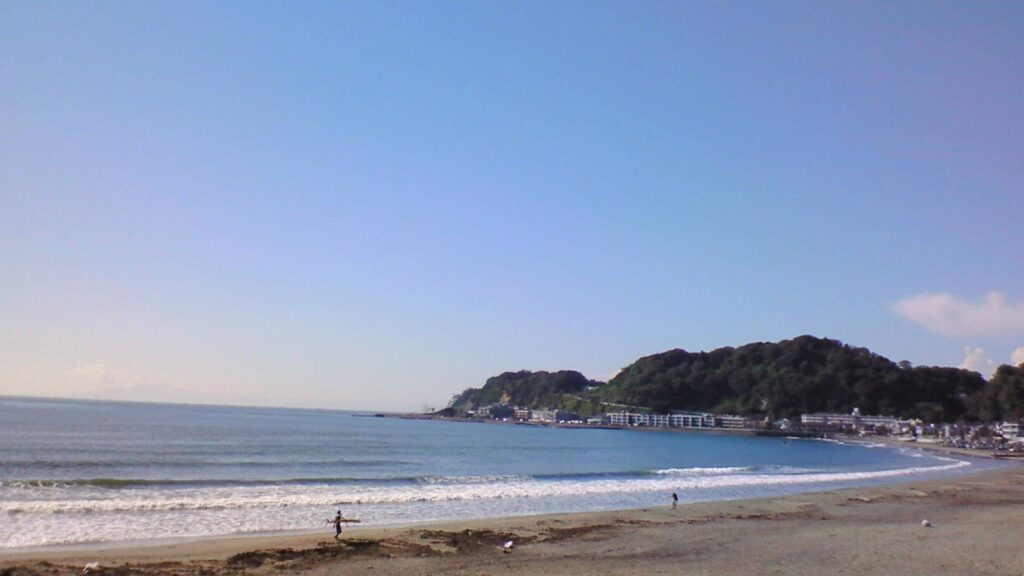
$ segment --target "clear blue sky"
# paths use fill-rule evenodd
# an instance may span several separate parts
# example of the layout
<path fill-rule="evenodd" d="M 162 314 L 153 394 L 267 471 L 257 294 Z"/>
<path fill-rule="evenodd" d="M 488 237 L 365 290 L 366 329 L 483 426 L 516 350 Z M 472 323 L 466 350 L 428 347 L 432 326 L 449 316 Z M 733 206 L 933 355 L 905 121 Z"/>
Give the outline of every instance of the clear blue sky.
<path fill-rule="evenodd" d="M 918 364 L 958 365 L 964 361 L 1005 363 L 1024 343 L 1024 4 L 1020 2 L 325 2 L 14 2 L 0 3 L 0 393 L 387 409 L 442 405 L 451 394 L 506 369 L 574 369 L 603 380 L 639 356 L 677 347 L 695 350 L 810 334 L 835 338 Z"/>

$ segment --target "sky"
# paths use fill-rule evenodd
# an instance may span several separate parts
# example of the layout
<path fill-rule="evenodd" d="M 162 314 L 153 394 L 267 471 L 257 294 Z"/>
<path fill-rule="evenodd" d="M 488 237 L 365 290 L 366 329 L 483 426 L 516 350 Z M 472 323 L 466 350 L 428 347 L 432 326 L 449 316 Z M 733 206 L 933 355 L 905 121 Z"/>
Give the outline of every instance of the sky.
<path fill-rule="evenodd" d="M 487 2 L 11 2 L 0 3 L 0 394 L 389 410 L 443 406 L 451 395 L 503 371 L 575 369 L 603 381 L 639 357 L 677 347 L 695 351 L 810 335 L 833 338 L 917 365 L 965 366 L 988 375 L 996 365 L 1024 358 L 1024 2 Z"/>

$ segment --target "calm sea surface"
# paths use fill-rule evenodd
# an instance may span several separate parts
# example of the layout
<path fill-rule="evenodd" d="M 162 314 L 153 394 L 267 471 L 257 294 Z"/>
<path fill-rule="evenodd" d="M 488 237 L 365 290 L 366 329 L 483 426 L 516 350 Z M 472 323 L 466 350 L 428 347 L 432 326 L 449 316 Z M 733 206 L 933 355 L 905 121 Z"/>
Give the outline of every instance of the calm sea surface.
<path fill-rule="evenodd" d="M 994 462 L 951 458 L 865 444 L 689 433 L 560 429 L 361 417 L 350 412 L 43 400 L 0 397 L 0 548 L 328 528 L 326 521 L 337 509 L 367 525 L 667 505 L 674 490 L 683 502 L 742 498 L 903 481 L 976 471 L 1001 466 Z"/>

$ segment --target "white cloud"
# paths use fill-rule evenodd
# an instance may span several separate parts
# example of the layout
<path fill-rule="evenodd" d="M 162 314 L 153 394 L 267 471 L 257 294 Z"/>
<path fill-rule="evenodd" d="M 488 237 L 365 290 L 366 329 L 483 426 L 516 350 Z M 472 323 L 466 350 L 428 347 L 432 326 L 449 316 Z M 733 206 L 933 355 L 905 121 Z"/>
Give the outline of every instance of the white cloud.
<path fill-rule="evenodd" d="M 984 349 L 980 347 L 966 347 L 964 359 L 959 367 L 963 369 L 979 372 L 983 377 L 988 378 L 994 373 L 996 366 L 993 360 L 988 357 Z"/>
<path fill-rule="evenodd" d="M 101 362 L 77 362 L 68 372 L 68 376 L 80 381 L 89 383 L 117 381 L 122 372 L 120 369 L 111 367 Z"/>
<path fill-rule="evenodd" d="M 1024 347 L 1019 347 L 1011 353 L 1010 359 L 1013 366 L 1018 366 L 1024 363 Z"/>
<path fill-rule="evenodd" d="M 967 302 L 947 293 L 929 293 L 919 294 L 896 302 L 892 307 L 895 312 L 908 319 L 919 324 L 932 331 L 949 336 L 973 336 L 1024 332 L 1024 303 L 1013 304 L 1008 302 L 1005 294 L 997 291 L 987 293 L 979 302 Z"/>

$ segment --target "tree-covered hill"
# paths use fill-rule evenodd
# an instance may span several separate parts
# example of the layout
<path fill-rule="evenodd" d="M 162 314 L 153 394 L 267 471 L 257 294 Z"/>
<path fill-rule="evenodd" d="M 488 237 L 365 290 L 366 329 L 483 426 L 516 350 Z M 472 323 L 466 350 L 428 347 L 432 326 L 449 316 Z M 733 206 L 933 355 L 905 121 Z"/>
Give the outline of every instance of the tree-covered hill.
<path fill-rule="evenodd" d="M 543 372 L 507 372 L 487 380 L 483 388 L 470 388 L 452 398 L 451 408 L 463 412 L 486 404 L 501 403 L 537 408 L 555 407 L 590 414 L 625 405 L 643 407 L 658 412 L 680 409 L 740 414 L 763 414 L 775 417 L 794 417 L 804 413 L 823 411 L 848 412 L 857 406 L 863 414 L 881 414 L 921 418 L 928 421 L 984 420 L 1024 416 L 1024 368 L 1002 367 L 989 383 L 979 373 L 949 367 L 913 367 L 905 362 L 897 363 L 863 348 L 853 347 L 835 340 L 805 336 L 774 343 L 753 343 L 736 348 L 728 347 L 706 352 L 690 352 L 676 349 L 637 359 L 606 384 L 592 381 L 575 371 Z"/>
<path fill-rule="evenodd" d="M 602 400 L 647 406 L 654 410 L 691 409 L 740 414 L 763 413 L 777 417 L 792 417 L 804 413 L 823 411 L 847 412 L 856 406 L 863 413 L 920 417 L 929 420 L 953 420 L 967 414 L 967 398 L 981 390 L 986 383 L 978 373 L 953 368 L 901 366 L 864 348 L 851 347 L 835 340 L 802 336 L 776 343 L 754 343 L 736 348 L 727 347 L 700 353 L 673 350 L 642 358 L 625 368 L 597 393 Z"/>
<path fill-rule="evenodd" d="M 986 421 L 1019 419 L 1024 417 L 1024 363 L 1016 367 L 1001 365 L 979 393 L 972 396 L 969 402 L 972 413 L 977 414 L 979 418 Z"/>
<path fill-rule="evenodd" d="M 464 411 L 496 403 L 535 408 L 564 407 L 589 388 L 601 384 L 588 379 L 580 373 L 575 371 L 542 372 L 524 371 L 506 372 L 488 379 L 482 388 L 469 388 L 452 398 L 449 406 L 458 411 Z"/>

